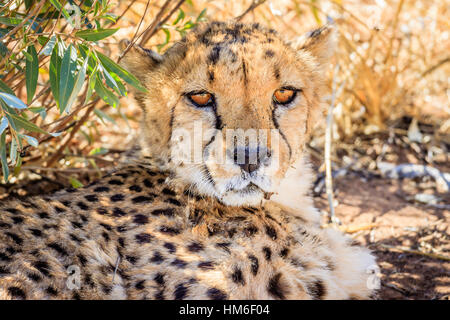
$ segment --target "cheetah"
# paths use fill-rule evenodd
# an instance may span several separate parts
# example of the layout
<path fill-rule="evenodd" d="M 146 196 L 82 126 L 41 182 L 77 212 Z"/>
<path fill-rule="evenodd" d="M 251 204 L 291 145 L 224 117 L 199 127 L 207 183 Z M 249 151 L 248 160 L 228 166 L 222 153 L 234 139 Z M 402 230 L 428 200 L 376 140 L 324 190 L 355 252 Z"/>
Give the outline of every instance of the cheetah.
<path fill-rule="evenodd" d="M 134 96 L 143 109 L 142 130 L 137 147 L 131 149 L 125 163 L 88 187 L 69 188 L 50 195 L 5 201 L 0 206 L 0 299 L 351 299 L 368 299 L 375 292 L 369 284 L 370 267 L 377 263 L 370 252 L 333 228 L 321 228 L 320 217 L 308 193 L 312 175 L 304 145 L 322 113 L 325 67 L 331 55 L 335 36 L 332 26 L 325 26 L 293 41 L 288 41 L 275 31 L 259 25 L 230 22 L 202 23 L 162 54 L 123 42 L 124 54 L 121 63 L 147 87 L 147 92 L 137 91 Z M 253 140 L 246 136 L 243 144 L 230 144 L 223 133 L 241 129 L 273 130 L 279 137 Z M 194 162 L 185 154 L 196 146 L 199 155 Z M 242 138 L 236 133 L 230 142 Z"/>

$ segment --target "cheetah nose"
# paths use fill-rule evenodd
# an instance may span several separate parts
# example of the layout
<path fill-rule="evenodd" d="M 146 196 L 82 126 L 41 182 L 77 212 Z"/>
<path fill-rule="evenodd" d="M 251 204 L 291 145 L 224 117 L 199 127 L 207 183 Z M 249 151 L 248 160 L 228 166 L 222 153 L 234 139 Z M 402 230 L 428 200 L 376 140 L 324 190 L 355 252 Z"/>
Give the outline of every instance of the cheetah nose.
<path fill-rule="evenodd" d="M 244 172 L 251 173 L 258 170 L 262 163 L 271 156 L 266 148 L 262 147 L 254 148 L 244 147 L 246 148 L 234 148 L 234 161 Z"/>

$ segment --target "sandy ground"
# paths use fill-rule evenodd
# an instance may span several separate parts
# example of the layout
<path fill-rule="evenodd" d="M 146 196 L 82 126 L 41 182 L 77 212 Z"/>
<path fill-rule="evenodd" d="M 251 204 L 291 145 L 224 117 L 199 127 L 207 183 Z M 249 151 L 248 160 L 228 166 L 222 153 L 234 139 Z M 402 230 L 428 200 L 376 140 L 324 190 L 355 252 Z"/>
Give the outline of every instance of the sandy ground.
<path fill-rule="evenodd" d="M 337 201 L 336 214 L 345 229 L 357 240 L 371 249 L 377 258 L 381 273 L 381 287 L 376 298 L 381 299 L 450 299 L 450 223 L 450 211 L 410 202 L 411 196 L 418 192 L 413 181 L 376 178 L 367 180 L 355 176 L 335 181 L 336 190 L 335 197 Z M 328 211 L 328 202 L 323 194 L 315 197 L 316 206 L 324 211 Z M 444 203 L 450 203 L 449 194 L 439 194 Z M 421 253 L 436 255 L 432 257 Z M 438 256 L 448 257 L 446 260 Z"/>

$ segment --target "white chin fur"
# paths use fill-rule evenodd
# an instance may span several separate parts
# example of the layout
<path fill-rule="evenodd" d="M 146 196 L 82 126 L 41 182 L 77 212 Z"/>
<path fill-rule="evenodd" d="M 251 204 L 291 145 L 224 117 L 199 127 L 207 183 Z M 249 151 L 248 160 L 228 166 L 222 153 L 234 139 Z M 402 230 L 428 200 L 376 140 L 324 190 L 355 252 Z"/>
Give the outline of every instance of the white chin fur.
<path fill-rule="evenodd" d="M 263 192 L 257 190 L 252 192 L 238 191 L 229 191 L 217 198 L 224 204 L 228 206 L 255 206 L 261 203 L 264 197 Z"/>

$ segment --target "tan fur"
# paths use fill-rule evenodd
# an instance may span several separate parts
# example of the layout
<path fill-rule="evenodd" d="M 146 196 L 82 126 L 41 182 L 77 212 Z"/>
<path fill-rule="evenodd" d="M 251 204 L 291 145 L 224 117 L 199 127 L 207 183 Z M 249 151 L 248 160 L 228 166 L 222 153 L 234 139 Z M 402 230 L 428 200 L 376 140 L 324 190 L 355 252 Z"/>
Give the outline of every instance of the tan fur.
<path fill-rule="evenodd" d="M 328 57 L 332 33 L 327 27 L 292 45 L 282 40 L 275 32 L 256 25 L 214 23 L 200 26 L 162 56 L 134 47 L 124 56 L 123 63 L 148 89 L 148 93 L 136 93 L 144 110 L 143 133 L 139 149 L 130 151 L 129 164 L 83 189 L 69 189 L 49 196 L 2 203 L 0 207 L 0 299 L 327 299 L 368 298 L 372 293 L 367 284 L 369 268 L 375 265 L 374 257 L 365 249 L 353 244 L 351 239 L 332 229 L 321 229 L 318 215 L 308 194 L 311 173 L 303 152 L 303 146 L 321 110 L 319 98 L 322 90 L 323 65 Z M 221 185 L 242 179 L 238 165 L 217 163 L 206 145 L 222 142 L 219 133 L 229 129 L 273 129 L 278 126 L 284 135 L 277 152 L 272 138 L 264 146 L 278 153 L 280 166 L 264 168 L 256 173 L 267 182 L 257 190 L 221 189 Z M 201 119 L 204 131 L 220 127 L 201 143 L 201 152 L 210 154 L 200 163 L 192 164 L 176 161 L 170 157 L 180 142 L 172 138 L 174 131 L 180 128 L 194 134 L 194 121 Z M 285 110 L 275 111 L 271 98 L 273 91 L 284 85 L 297 86 L 303 90 L 295 103 Z M 215 94 L 217 104 L 214 111 L 189 106 L 184 93 L 203 89 Z M 70 286 L 79 274 L 80 287 Z M 74 268 L 81 273 L 68 274 Z M 210 176 L 205 178 L 205 165 Z M 263 197 L 272 194 L 270 200 Z"/>

